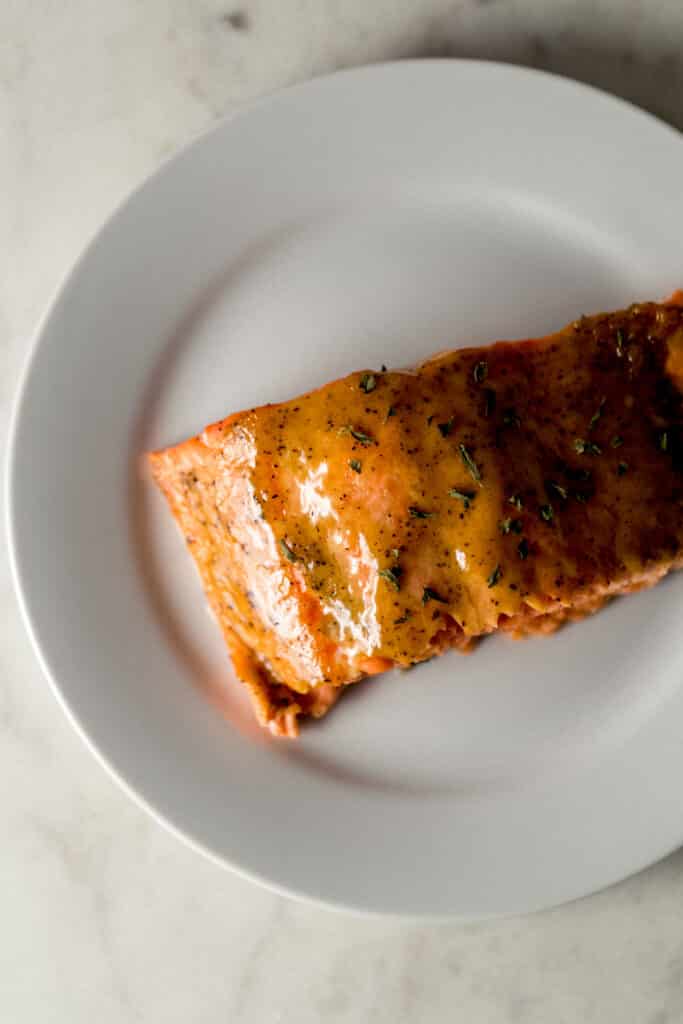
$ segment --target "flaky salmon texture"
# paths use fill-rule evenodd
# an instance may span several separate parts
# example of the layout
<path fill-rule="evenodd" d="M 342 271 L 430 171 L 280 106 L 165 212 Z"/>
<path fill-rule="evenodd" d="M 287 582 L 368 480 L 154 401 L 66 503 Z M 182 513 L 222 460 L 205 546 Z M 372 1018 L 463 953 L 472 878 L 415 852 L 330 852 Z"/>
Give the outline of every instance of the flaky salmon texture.
<path fill-rule="evenodd" d="M 452 648 L 467 652 L 479 638 L 501 628 L 516 636 L 553 631 L 564 622 L 594 612 L 615 595 L 649 586 L 683 562 L 683 291 L 665 303 L 639 303 L 623 311 L 581 318 L 558 333 L 539 339 L 441 353 L 412 371 L 367 370 L 351 374 L 294 400 L 239 412 L 206 428 L 201 435 L 148 456 L 154 477 L 166 497 L 199 571 L 207 597 L 223 631 L 237 675 L 248 688 L 258 721 L 276 735 L 297 736 L 300 718 L 326 714 L 346 685 L 396 666 L 407 668 Z"/>

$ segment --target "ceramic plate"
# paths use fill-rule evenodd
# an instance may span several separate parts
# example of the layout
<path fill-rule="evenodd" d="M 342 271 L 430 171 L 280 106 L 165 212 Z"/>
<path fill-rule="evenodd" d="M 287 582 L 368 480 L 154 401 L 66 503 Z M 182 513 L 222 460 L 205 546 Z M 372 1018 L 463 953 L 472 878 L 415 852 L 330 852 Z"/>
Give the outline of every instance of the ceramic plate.
<path fill-rule="evenodd" d="M 369 67 L 297 86 L 223 122 L 168 163 L 115 213 L 71 272 L 41 325 L 17 405 L 9 468 L 9 529 L 16 579 L 29 629 L 46 673 L 77 728 L 118 779 L 160 820 L 217 860 L 280 891 L 363 911 L 468 917 L 527 911 L 578 897 L 639 869 L 682 843 L 683 707 L 682 574 L 649 592 L 618 601 L 591 620 L 524 643 L 493 637 L 471 658 L 450 654 L 408 673 L 391 673 L 356 688 L 322 723 L 306 728 L 298 742 L 273 740 L 255 728 L 189 558 L 161 499 L 140 469 L 144 450 L 178 441 L 232 410 L 286 398 L 365 365 L 408 365 L 442 348 L 545 333 L 585 313 L 663 296 L 682 285 L 683 143 L 676 132 L 633 107 L 580 85 L 533 71 L 481 62 L 435 61 Z"/>

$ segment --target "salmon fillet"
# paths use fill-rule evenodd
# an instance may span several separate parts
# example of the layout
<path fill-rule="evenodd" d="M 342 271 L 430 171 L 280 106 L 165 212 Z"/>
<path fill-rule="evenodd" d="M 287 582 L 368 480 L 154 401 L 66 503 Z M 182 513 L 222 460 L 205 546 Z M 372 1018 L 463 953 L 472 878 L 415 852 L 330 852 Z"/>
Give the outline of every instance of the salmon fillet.
<path fill-rule="evenodd" d="M 551 632 L 564 622 L 593 613 L 614 595 L 650 586 L 682 562 L 683 506 L 683 291 L 664 304 L 641 303 L 622 311 L 583 318 L 546 338 L 440 353 L 413 371 L 361 371 L 293 400 L 239 412 L 206 428 L 203 434 L 149 456 L 153 476 L 166 497 L 200 573 L 206 595 L 225 636 L 236 673 L 249 689 L 257 719 L 276 735 L 296 736 L 300 717 L 324 715 L 345 686 L 394 666 L 409 667 L 453 647 L 466 651 L 481 637 L 501 628 L 516 636 Z"/>

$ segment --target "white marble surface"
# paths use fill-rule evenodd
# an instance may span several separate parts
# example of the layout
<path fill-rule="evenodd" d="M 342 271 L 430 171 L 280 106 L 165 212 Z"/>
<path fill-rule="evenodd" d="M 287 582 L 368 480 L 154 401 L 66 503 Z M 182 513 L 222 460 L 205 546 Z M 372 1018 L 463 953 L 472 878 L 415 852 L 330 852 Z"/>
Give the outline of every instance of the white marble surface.
<path fill-rule="evenodd" d="M 8 1024 L 153 1023 L 234 1024 L 402 1022 L 666 1024 L 683 1020 L 683 852 L 606 893 L 568 907 L 526 919 L 438 928 L 336 916 L 273 896 L 200 859 L 134 807 L 91 758 L 64 719 L 41 676 L 18 618 L 3 549 L 0 571 L 1 644 L 0 649 L 0 1020 Z M 603 86 L 636 101 L 683 128 L 683 6 L 679 0 L 326 0 L 60 0 L 2 0 L 0 11 L 0 418 L 4 445 L 10 402 L 35 321 L 66 269 L 115 204 L 183 141 L 257 94 L 341 66 L 403 56 L 487 56 L 547 67 Z"/>

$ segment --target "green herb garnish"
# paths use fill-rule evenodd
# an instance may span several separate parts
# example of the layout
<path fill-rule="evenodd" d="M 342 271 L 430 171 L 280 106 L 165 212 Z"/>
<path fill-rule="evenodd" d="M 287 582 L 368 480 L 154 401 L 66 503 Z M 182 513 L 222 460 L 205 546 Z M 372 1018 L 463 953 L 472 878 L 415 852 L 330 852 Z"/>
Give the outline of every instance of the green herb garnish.
<path fill-rule="evenodd" d="M 563 500 L 567 500 L 568 494 L 567 489 L 554 480 L 548 480 L 546 483 L 546 490 L 551 494 L 555 494 Z"/>
<path fill-rule="evenodd" d="M 394 567 L 380 570 L 379 572 L 379 576 L 386 580 L 396 591 L 400 591 L 400 578 L 402 574 L 402 570 L 400 566 L 396 565 Z"/>
<path fill-rule="evenodd" d="M 620 462 L 617 468 L 617 472 L 618 476 L 622 476 L 626 474 L 629 468 L 628 463 L 624 462 Z"/>
<path fill-rule="evenodd" d="M 458 447 L 460 452 L 461 458 L 465 466 L 474 480 L 481 485 L 482 477 L 481 473 L 476 463 L 473 459 L 467 448 L 464 444 L 460 443 Z"/>
<path fill-rule="evenodd" d="M 369 435 L 366 434 L 360 430 L 347 425 L 339 429 L 340 434 L 348 433 L 353 439 L 365 446 L 377 444 L 376 440 Z"/>
<path fill-rule="evenodd" d="M 586 454 L 594 456 L 602 453 L 601 448 L 596 444 L 590 441 L 584 439 L 578 438 L 574 442 L 574 450 L 579 454 Z"/>
<path fill-rule="evenodd" d="M 486 361 L 480 361 L 475 364 L 473 371 L 473 378 L 476 384 L 482 384 L 488 375 L 488 365 Z"/>
<path fill-rule="evenodd" d="M 505 535 L 512 533 L 518 534 L 522 532 L 523 525 L 520 519 L 505 518 L 499 522 L 498 526 L 501 533 Z"/>
<path fill-rule="evenodd" d="M 423 590 L 422 600 L 422 604 L 425 605 L 431 600 L 443 604 L 448 604 L 447 600 L 440 596 L 436 591 L 429 587 L 425 587 Z"/>
<path fill-rule="evenodd" d="M 413 506 L 409 506 L 409 513 L 411 518 L 422 519 L 428 519 L 434 517 L 435 513 L 425 511 Z"/>
<path fill-rule="evenodd" d="M 355 472 L 360 474 L 362 470 L 362 464 L 360 460 L 356 459 L 350 459 L 349 464 L 350 468 Z"/>
<path fill-rule="evenodd" d="M 454 417 L 451 417 L 447 422 L 437 424 L 439 431 L 444 438 L 450 435 L 453 429 Z"/>
<path fill-rule="evenodd" d="M 499 564 L 497 564 L 489 576 L 487 580 L 487 585 L 489 589 L 490 589 L 497 585 L 502 576 L 502 572 L 501 568 Z"/>
<path fill-rule="evenodd" d="M 589 432 L 596 426 L 602 415 L 606 402 L 606 398 L 607 397 L 603 396 L 600 401 L 598 408 L 593 414 L 589 422 L 588 428 Z"/>
<path fill-rule="evenodd" d="M 528 542 L 526 538 L 522 538 L 517 547 L 518 555 L 521 560 L 525 560 L 528 556 L 529 552 L 529 547 Z"/>
<path fill-rule="evenodd" d="M 669 449 L 669 435 L 667 431 L 662 431 L 658 437 L 658 441 L 659 449 L 663 452 L 667 452 Z"/>
<path fill-rule="evenodd" d="M 411 616 L 410 610 L 406 610 L 404 614 L 400 617 L 394 620 L 394 625 L 400 625 L 406 623 Z"/>
<path fill-rule="evenodd" d="M 471 503 L 477 495 L 473 492 L 469 491 L 463 491 L 453 488 L 448 491 L 449 497 L 456 498 L 463 502 L 464 509 L 469 509 Z"/>
<path fill-rule="evenodd" d="M 375 389 L 377 384 L 376 377 L 371 373 L 364 373 L 361 378 L 359 384 L 359 389 L 367 394 L 371 392 Z"/>
<path fill-rule="evenodd" d="M 610 444 L 612 448 L 617 448 L 622 446 L 624 442 L 623 443 L 623 438 L 619 435 L 615 435 L 611 440 Z"/>
<path fill-rule="evenodd" d="M 284 539 L 280 539 L 279 546 L 282 552 L 289 562 L 295 562 L 299 560 L 298 556 L 296 554 Z"/>
<path fill-rule="evenodd" d="M 616 352 L 617 356 L 621 358 L 623 355 L 625 338 L 623 330 L 619 327 L 616 331 Z"/>
<path fill-rule="evenodd" d="M 545 504 L 539 507 L 539 515 L 544 521 L 549 523 L 553 521 L 554 517 L 554 510 L 551 504 Z"/>
<path fill-rule="evenodd" d="M 524 507 L 523 500 L 520 494 L 516 493 L 508 497 L 508 503 L 515 507 L 518 511 L 522 511 Z"/>
<path fill-rule="evenodd" d="M 396 415 L 396 410 L 394 406 L 390 406 L 386 414 L 385 421 L 384 420 L 385 424 L 388 420 L 388 419 Z"/>

